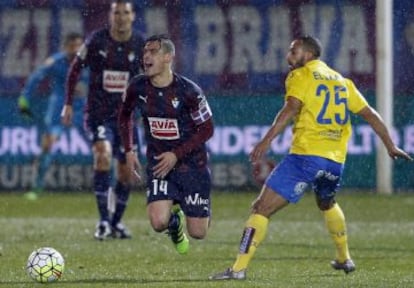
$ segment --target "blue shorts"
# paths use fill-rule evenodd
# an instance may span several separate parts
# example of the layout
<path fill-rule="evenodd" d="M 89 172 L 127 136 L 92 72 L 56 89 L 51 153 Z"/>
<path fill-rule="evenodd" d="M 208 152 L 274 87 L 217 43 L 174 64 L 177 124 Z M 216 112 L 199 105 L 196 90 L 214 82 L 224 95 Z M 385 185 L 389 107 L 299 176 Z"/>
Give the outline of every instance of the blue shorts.
<path fill-rule="evenodd" d="M 61 137 L 63 133 L 70 133 L 70 130 L 76 128 L 80 135 L 86 139 L 87 140 L 89 139 L 85 133 L 85 129 L 84 131 L 83 127 L 76 127 L 70 126 L 72 127 L 67 127 L 63 125 L 52 125 L 45 127 L 44 133 L 54 137 L 57 139 Z"/>
<path fill-rule="evenodd" d="M 297 203 L 308 188 L 312 188 L 319 199 L 328 201 L 334 198 L 340 186 L 340 181 L 344 165 L 340 163 L 324 158 L 316 156 L 289 154 L 274 168 L 266 180 L 265 185 L 279 194 L 290 203 Z"/>
<path fill-rule="evenodd" d="M 65 129 L 66 128 L 62 125 L 51 125 L 46 127 L 46 133 L 55 137 L 58 138 L 60 137 Z"/>
<path fill-rule="evenodd" d="M 210 204 L 211 176 L 208 168 L 200 169 L 189 169 L 186 171 L 181 171 L 173 170 L 167 175 L 165 179 L 154 178 L 152 172 L 152 168 L 147 168 L 147 203 L 149 203 L 160 200 L 171 200 L 175 203 L 180 205 L 185 215 L 192 217 L 206 218 L 210 216 Z"/>
<path fill-rule="evenodd" d="M 125 154 L 125 150 L 122 144 L 122 141 L 119 133 L 118 124 L 116 120 L 111 120 L 113 121 L 109 121 L 102 123 L 95 123 L 87 122 L 87 129 L 89 137 L 93 144 L 99 141 L 110 141 L 112 148 L 112 153 L 114 158 L 123 163 L 125 163 L 126 159 Z M 133 151 L 137 150 L 138 146 L 138 138 L 137 129 L 134 128 L 133 141 L 134 145 L 133 146 Z"/>

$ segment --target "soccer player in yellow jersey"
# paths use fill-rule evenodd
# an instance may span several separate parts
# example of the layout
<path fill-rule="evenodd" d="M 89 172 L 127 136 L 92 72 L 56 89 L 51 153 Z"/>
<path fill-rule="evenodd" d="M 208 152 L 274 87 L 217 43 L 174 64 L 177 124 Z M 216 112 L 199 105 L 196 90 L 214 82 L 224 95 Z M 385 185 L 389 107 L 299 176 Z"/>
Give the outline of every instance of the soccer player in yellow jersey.
<path fill-rule="evenodd" d="M 344 215 L 335 198 L 338 189 L 347 151 L 347 145 L 351 132 L 350 112 L 360 115 L 368 122 L 385 146 L 391 159 L 402 158 L 413 161 L 409 155 L 394 144 L 386 127 L 379 114 L 370 106 L 351 80 L 347 79 L 320 60 L 321 46 L 318 40 L 307 35 L 293 40 L 287 55 L 287 60 L 291 70 L 286 79 L 286 93 L 284 106 L 278 113 L 272 125 L 264 137 L 255 147 L 250 155 L 252 163 L 258 160 L 265 154 L 274 138 L 293 120 L 293 139 L 290 152 L 269 175 L 259 195 L 253 204 L 251 214 L 245 225 L 240 244 L 238 256 L 232 267 L 219 274 L 209 276 L 211 280 L 246 279 L 246 269 L 258 246 L 265 237 L 270 216 L 289 204 L 298 202 L 307 188 L 312 188 L 316 196 L 317 205 L 323 213 L 327 228 L 336 247 L 336 256 L 330 265 L 337 270 L 342 270 L 346 273 L 354 271 L 355 267 L 348 250 L 346 225 Z"/>

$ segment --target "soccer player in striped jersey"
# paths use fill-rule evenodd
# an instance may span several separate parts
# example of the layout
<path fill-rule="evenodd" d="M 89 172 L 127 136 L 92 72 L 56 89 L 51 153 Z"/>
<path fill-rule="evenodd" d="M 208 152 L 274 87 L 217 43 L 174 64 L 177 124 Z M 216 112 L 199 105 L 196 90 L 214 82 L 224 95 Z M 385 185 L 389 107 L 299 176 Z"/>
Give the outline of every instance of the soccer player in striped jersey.
<path fill-rule="evenodd" d="M 130 192 L 129 175 L 125 163 L 125 154 L 121 146 L 121 141 L 117 125 L 117 121 L 121 97 L 127 86 L 128 81 L 140 72 L 144 39 L 139 33 L 133 30 L 132 26 L 135 19 L 135 13 L 132 0 L 113 0 L 110 5 L 109 20 L 110 24 L 108 28 L 104 28 L 96 31 L 87 39 L 71 66 L 68 77 L 65 104 L 62 111 L 62 121 L 66 124 L 70 123 L 73 111 L 72 105 L 74 88 L 74 84 L 81 70 L 85 67 L 90 67 L 90 84 L 85 113 L 85 122 L 92 139 L 94 164 L 94 173 L 93 186 L 95 194 L 100 218 L 94 236 L 97 240 L 103 240 L 110 236 L 123 239 L 132 237 L 130 232 L 126 229 L 121 220 L 127 205 Z M 111 176 L 111 168 L 113 160 L 117 160 L 117 177 L 114 192 L 116 196 L 115 210 L 112 216 L 108 210 L 108 195 L 112 181 Z"/>
<path fill-rule="evenodd" d="M 155 231 L 160 232 L 167 231 L 179 254 L 186 254 L 189 248 L 189 241 L 183 229 L 185 219 L 188 233 L 194 239 L 203 239 L 207 234 L 210 212 L 210 193 L 211 183 L 210 172 L 207 166 L 207 152 L 205 143 L 213 134 L 214 129 L 212 119 L 212 113 L 204 93 L 199 86 L 187 78 L 172 71 L 173 60 L 175 55 L 175 46 L 169 37 L 165 35 L 154 35 L 146 40 L 143 62 L 145 74 L 134 77 L 125 92 L 119 119 L 119 123 L 127 157 L 127 163 L 131 173 L 140 165 L 132 149 L 133 110 L 137 109 L 142 117 L 147 145 L 147 165 L 146 169 L 147 199 L 147 211 L 151 225 Z"/>
<path fill-rule="evenodd" d="M 64 99 L 64 90 L 66 77 L 70 64 L 83 42 L 83 38 L 81 34 L 75 32 L 71 32 L 66 35 L 63 41 L 63 49 L 47 58 L 43 64 L 30 75 L 18 101 L 18 106 L 22 114 L 32 117 L 32 112 L 30 108 L 33 96 L 37 88 L 44 79 L 48 79 L 50 90 L 46 112 L 43 121 L 43 125 L 39 128 L 42 130 L 41 149 L 41 153 L 37 158 L 35 162 L 37 169 L 37 175 L 35 185 L 30 192 L 25 193 L 25 197 L 30 200 L 36 200 L 41 192 L 44 190 L 44 181 L 45 175 L 53 159 L 53 155 L 52 151 L 53 145 L 64 131 L 64 127 L 60 122 L 60 114 Z M 78 111 L 75 115 L 73 123 L 79 128 L 83 128 L 83 115 L 82 111 L 84 107 L 87 92 L 88 78 L 88 71 L 84 70 L 79 81 L 75 83 L 74 105 Z"/>
<path fill-rule="evenodd" d="M 233 265 L 222 273 L 210 276 L 211 280 L 246 279 L 246 269 L 258 246 L 265 237 L 270 216 L 289 204 L 298 202 L 307 188 L 312 188 L 316 196 L 317 205 L 324 215 L 326 225 L 336 247 L 336 257 L 331 263 L 332 268 L 348 273 L 355 270 L 355 265 L 351 258 L 348 248 L 346 224 L 344 215 L 339 205 L 335 200 L 335 196 L 338 191 L 347 151 L 347 145 L 351 132 L 350 113 L 354 113 L 365 119 L 382 141 L 392 159 L 400 158 L 413 160 L 407 153 L 396 146 L 391 139 L 389 132 L 379 114 L 370 106 L 351 80 L 347 79 L 320 60 L 321 46 L 318 39 L 308 36 L 304 36 L 293 40 L 286 58 L 291 69 L 286 80 L 286 90 L 284 107 L 277 114 L 273 123 L 265 136 L 254 148 L 250 155 L 252 162 L 259 160 L 268 150 L 273 139 L 281 133 L 293 119 L 293 140 L 289 153 L 273 170 L 267 179 L 259 195 L 252 206 L 252 212 L 245 225 L 240 244 L 237 258 Z"/>

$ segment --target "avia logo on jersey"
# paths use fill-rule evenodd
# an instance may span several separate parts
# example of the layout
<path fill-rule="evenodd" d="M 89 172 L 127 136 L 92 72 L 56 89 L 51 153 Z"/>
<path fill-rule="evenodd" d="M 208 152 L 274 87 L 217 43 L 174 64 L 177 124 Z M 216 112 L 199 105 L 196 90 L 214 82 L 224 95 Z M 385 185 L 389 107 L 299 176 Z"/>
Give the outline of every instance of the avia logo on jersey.
<path fill-rule="evenodd" d="M 105 91 L 112 93 L 122 93 L 126 90 L 129 79 L 129 72 L 123 71 L 104 70 L 103 77 L 103 87 Z"/>
<path fill-rule="evenodd" d="M 164 118 L 154 117 L 148 117 L 149 126 L 150 128 L 150 132 L 153 138 L 163 140 L 175 140 L 180 138 L 179 132 L 178 123 L 177 119 Z"/>
<path fill-rule="evenodd" d="M 205 199 L 200 196 L 199 193 L 196 193 L 193 198 L 193 195 L 190 195 L 185 197 L 185 201 L 187 205 L 198 205 L 196 206 L 203 205 L 209 205 L 209 199 Z"/>

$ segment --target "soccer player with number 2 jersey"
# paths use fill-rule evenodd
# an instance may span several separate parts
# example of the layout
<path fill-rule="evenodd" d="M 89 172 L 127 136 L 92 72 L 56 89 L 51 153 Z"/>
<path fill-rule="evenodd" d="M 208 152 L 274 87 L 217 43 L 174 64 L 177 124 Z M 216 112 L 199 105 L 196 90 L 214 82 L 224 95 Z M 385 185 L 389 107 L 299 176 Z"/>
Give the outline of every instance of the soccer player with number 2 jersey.
<path fill-rule="evenodd" d="M 141 35 L 133 31 L 132 26 L 135 16 L 132 0 L 111 0 L 109 16 L 110 26 L 94 32 L 87 40 L 80 50 L 69 71 L 65 104 L 62 111 L 62 119 L 65 124 L 70 124 L 73 111 L 72 106 L 74 85 L 82 68 L 89 67 L 90 71 L 90 81 L 87 101 L 85 122 L 93 144 L 94 172 L 93 186 L 96 198 L 100 218 L 94 236 L 97 240 L 103 240 L 110 236 L 123 239 L 132 237 L 121 221 L 128 202 L 130 191 L 130 181 L 129 174 L 126 168 L 125 155 L 122 147 L 117 125 L 117 121 L 121 97 L 127 86 L 129 80 L 140 72 L 142 59 L 141 55 L 144 40 Z M 108 207 L 108 195 L 111 185 L 111 170 L 113 158 L 117 159 L 117 177 L 114 192 L 116 197 L 115 210 L 111 216 Z"/>

